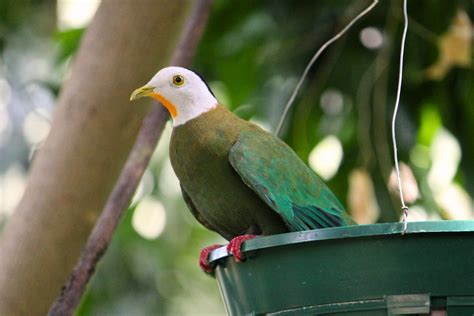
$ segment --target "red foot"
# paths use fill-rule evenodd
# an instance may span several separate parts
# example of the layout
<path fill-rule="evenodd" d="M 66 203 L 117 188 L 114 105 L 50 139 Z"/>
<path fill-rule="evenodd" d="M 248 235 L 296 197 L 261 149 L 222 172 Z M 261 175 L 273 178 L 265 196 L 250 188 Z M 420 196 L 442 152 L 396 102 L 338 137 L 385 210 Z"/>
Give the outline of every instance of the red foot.
<path fill-rule="evenodd" d="M 227 246 L 227 250 L 229 254 L 232 253 L 236 262 L 241 262 L 245 260 L 245 259 L 242 255 L 241 251 L 242 245 L 245 241 L 253 239 L 257 237 L 257 235 L 243 235 L 235 237 L 231 240 Z"/>
<path fill-rule="evenodd" d="M 218 248 L 222 247 L 222 245 L 215 244 L 210 246 L 206 247 L 201 251 L 199 259 L 199 265 L 202 270 L 207 273 L 212 274 L 214 271 L 215 267 L 210 264 L 208 258 L 210 252 Z"/>

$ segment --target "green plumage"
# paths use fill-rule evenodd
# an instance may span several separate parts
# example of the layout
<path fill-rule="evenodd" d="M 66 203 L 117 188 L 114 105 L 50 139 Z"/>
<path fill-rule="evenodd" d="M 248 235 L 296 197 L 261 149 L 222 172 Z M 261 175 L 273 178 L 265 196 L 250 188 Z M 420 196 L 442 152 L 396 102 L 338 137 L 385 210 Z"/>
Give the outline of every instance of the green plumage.
<path fill-rule="evenodd" d="M 279 233 L 345 225 L 348 217 L 339 201 L 316 174 L 303 163 L 290 147 L 277 138 L 256 126 L 237 117 L 221 106 L 218 107 L 174 128 L 170 145 L 170 156 L 173 167 L 181 183 L 184 198 L 196 219 L 208 228 L 217 232 L 227 239 L 244 234 L 260 234 L 267 235 Z"/>

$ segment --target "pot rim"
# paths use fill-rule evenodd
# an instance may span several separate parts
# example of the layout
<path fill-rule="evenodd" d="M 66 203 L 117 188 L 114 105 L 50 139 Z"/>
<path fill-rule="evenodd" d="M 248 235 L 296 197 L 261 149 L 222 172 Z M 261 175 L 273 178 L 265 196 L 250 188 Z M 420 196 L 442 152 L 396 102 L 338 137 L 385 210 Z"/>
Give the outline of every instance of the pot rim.
<path fill-rule="evenodd" d="M 242 253 L 255 250 L 287 245 L 328 240 L 356 238 L 374 236 L 402 235 L 403 229 L 403 222 L 396 222 L 394 223 L 384 223 L 364 225 L 359 225 L 345 226 L 287 233 L 275 235 L 259 237 L 248 241 L 243 244 Z M 404 236 L 416 234 L 426 234 L 471 232 L 474 233 L 474 220 L 448 220 L 446 221 L 433 221 L 409 222 Z M 213 262 L 229 256 L 225 245 L 211 252 L 209 256 L 209 262 Z"/>

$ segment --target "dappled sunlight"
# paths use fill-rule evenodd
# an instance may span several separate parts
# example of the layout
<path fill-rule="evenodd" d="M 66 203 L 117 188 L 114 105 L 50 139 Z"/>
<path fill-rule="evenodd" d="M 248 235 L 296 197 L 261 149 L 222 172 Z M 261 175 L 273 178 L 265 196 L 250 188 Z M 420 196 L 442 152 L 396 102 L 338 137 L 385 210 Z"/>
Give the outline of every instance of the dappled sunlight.
<path fill-rule="evenodd" d="M 152 193 L 155 186 L 155 180 L 153 175 L 151 171 L 150 171 L 148 167 L 145 171 L 132 199 L 131 206 L 133 206 L 137 204 L 142 198 L 151 194 Z"/>
<path fill-rule="evenodd" d="M 181 191 L 179 181 L 173 169 L 169 158 L 166 158 L 163 165 L 159 179 L 159 184 L 160 192 L 165 196 L 169 198 L 175 198 L 181 196 Z"/>
<path fill-rule="evenodd" d="M 380 48 L 383 44 L 384 40 L 383 34 L 378 28 L 372 27 L 366 27 L 359 32 L 359 38 L 362 44 L 363 45 L 367 48 L 372 49 L 376 49 Z"/>
<path fill-rule="evenodd" d="M 146 239 L 155 239 L 159 237 L 162 233 L 165 227 L 166 223 L 166 214 L 165 209 L 162 203 L 156 199 L 151 197 L 145 197 L 140 201 L 138 205 L 135 209 L 133 213 L 132 221 L 132 225 L 135 231 L 141 236 Z"/>
<path fill-rule="evenodd" d="M 0 175 L 0 215 L 10 216 L 13 212 L 20 200 L 23 194 L 26 184 L 26 176 L 24 171 L 22 167 L 18 164 L 12 164 L 6 171 L 3 175 Z"/>
<path fill-rule="evenodd" d="M 343 150 L 342 145 L 338 138 L 332 135 L 325 138 L 320 142 L 316 145 L 310 153 L 308 159 L 309 166 L 319 175 L 325 180 L 331 179 L 337 172 L 341 163 L 343 156 Z"/>
<path fill-rule="evenodd" d="M 50 122 L 46 119 L 44 115 L 40 115 L 37 111 L 32 111 L 28 113 L 23 123 L 23 134 L 29 145 L 33 145 L 44 141 L 49 133 L 50 127 Z"/>
<path fill-rule="evenodd" d="M 91 20 L 97 8 L 100 3 L 100 0 L 57 0 L 57 7 L 58 25 L 60 29 L 74 28 L 85 27 Z"/>
<path fill-rule="evenodd" d="M 417 182 L 415 177 L 410 167 L 401 161 L 400 166 L 400 175 L 402 182 L 402 190 L 404 198 L 407 203 L 414 203 L 418 199 L 419 195 L 419 190 Z M 393 168 L 389 177 L 388 186 L 390 190 L 394 195 L 398 195 L 399 190 L 398 185 L 397 175 L 395 169 Z"/>
<path fill-rule="evenodd" d="M 427 177 L 428 184 L 434 194 L 436 202 L 441 209 L 443 215 L 449 219 L 473 219 L 473 202 L 471 198 L 464 188 L 453 182 L 454 178 L 457 173 L 462 154 L 461 147 L 457 139 L 449 132 L 443 128 L 439 128 L 433 139 L 430 150 L 430 156 L 432 164 Z"/>
<path fill-rule="evenodd" d="M 409 216 L 407 217 L 407 221 L 409 222 L 430 221 L 434 221 L 441 220 L 441 218 L 437 213 L 433 212 L 428 212 L 426 208 L 420 205 L 414 205 L 409 207 Z M 402 220 L 402 216 L 401 215 L 400 220 Z"/>
<path fill-rule="evenodd" d="M 339 90 L 335 89 L 326 89 L 321 95 L 320 101 L 320 105 L 324 112 L 328 115 L 338 115 L 343 111 L 344 107 L 344 96 Z"/>
<path fill-rule="evenodd" d="M 415 167 L 423 169 L 428 170 L 431 164 L 430 151 L 429 147 L 419 144 L 417 144 L 411 149 L 410 154 L 410 160 L 413 164 Z"/>
<path fill-rule="evenodd" d="M 432 165 L 428 175 L 428 184 L 434 193 L 438 193 L 447 187 L 453 179 L 457 171 L 461 157 L 461 148 L 457 139 L 445 129 L 439 129 L 432 142 L 430 150 L 430 154 Z"/>
<path fill-rule="evenodd" d="M 443 189 L 436 194 L 435 199 L 442 210 L 443 214 L 449 219 L 465 220 L 474 219 L 473 208 L 473 201 L 467 192 L 460 186 L 454 183 L 450 183 L 447 187 L 443 187 Z"/>
<path fill-rule="evenodd" d="M 349 175 L 348 207 L 350 214 L 357 224 L 372 224 L 376 222 L 380 214 L 380 209 L 377 202 L 373 183 L 369 173 L 363 169 L 353 169 Z"/>
<path fill-rule="evenodd" d="M 428 213 L 424 207 L 416 205 L 410 207 L 409 212 L 409 216 L 407 217 L 407 221 L 410 222 L 428 221 Z M 400 220 L 402 220 L 403 216 L 404 215 L 400 216 Z"/>
<path fill-rule="evenodd" d="M 429 78 L 436 80 L 440 80 L 444 78 L 451 68 L 456 67 L 464 67 L 468 68 L 472 63 L 472 59 L 471 50 L 473 34 L 473 26 L 467 12 L 463 10 L 459 10 L 455 18 L 449 28 L 447 32 L 438 39 L 439 52 L 438 60 L 426 70 L 426 73 Z"/>
<path fill-rule="evenodd" d="M 171 123 L 167 122 L 162 132 L 162 135 L 155 149 L 151 158 L 150 165 L 154 166 L 158 165 L 163 161 L 165 160 L 168 153 L 169 145 L 172 129 Z"/>

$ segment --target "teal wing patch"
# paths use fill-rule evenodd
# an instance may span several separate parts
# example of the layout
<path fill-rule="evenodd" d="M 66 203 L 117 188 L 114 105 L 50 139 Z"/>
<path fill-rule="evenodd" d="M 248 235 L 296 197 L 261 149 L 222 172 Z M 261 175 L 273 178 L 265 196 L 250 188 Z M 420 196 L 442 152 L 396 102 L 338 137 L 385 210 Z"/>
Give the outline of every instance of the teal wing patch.
<path fill-rule="evenodd" d="M 260 129 L 257 129 L 241 133 L 229 153 L 229 161 L 241 178 L 268 206 L 281 215 L 290 230 L 297 231 L 347 225 L 349 218 L 340 202 L 325 184 L 294 152 L 291 148 L 278 138 Z"/>

